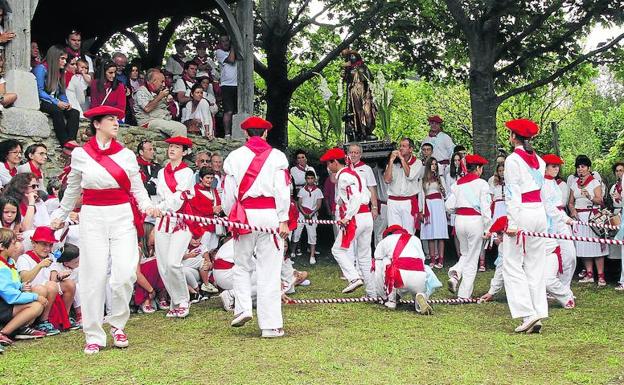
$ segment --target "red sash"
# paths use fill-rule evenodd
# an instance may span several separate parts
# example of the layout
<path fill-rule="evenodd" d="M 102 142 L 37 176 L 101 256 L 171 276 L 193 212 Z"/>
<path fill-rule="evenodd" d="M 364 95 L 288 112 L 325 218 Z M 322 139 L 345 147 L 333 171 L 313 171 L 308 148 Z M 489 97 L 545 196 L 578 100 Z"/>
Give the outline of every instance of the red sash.
<path fill-rule="evenodd" d="M 242 178 L 239 186 L 238 195 L 229 215 L 228 219 L 233 222 L 248 224 L 248 221 L 243 203 L 243 196 L 252 186 L 273 149 L 264 140 L 258 137 L 251 137 L 245 145 L 249 149 L 254 152 L 255 156 L 252 160 Z M 242 229 L 237 229 L 230 226 L 230 230 L 236 239 L 240 235 L 252 233 L 250 230 Z"/>
<path fill-rule="evenodd" d="M 521 199 L 522 203 L 537 203 L 541 202 L 541 191 L 539 190 L 535 190 L 530 192 L 522 193 L 521 195 Z"/>
<path fill-rule="evenodd" d="M 465 216 L 479 216 L 482 214 L 481 213 L 473 208 L 465 207 L 461 207 L 456 209 L 455 213 L 456 215 Z"/>
<path fill-rule="evenodd" d="M 432 193 L 425 196 L 424 211 L 424 217 L 425 223 L 429 223 L 430 219 L 430 212 L 426 201 L 427 199 L 432 200 L 439 199 L 443 199 L 441 193 L 437 192 L 436 193 Z"/>
<path fill-rule="evenodd" d="M 35 174 L 37 180 L 41 180 L 43 177 L 41 170 L 34 165 L 32 161 L 29 161 L 28 164 L 32 173 Z"/>
<path fill-rule="evenodd" d="M 348 249 L 352 242 L 355 237 L 357 226 L 355 217 L 354 215 L 347 224 L 342 230 L 342 236 L 341 247 L 347 249 Z M 355 176 L 358 183 L 358 191 L 361 192 L 362 190 L 362 184 L 359 176 L 356 171 L 348 167 L 346 167 L 339 171 L 336 178 L 337 180 L 341 176 L 343 172 Z M 346 204 L 344 201 L 339 208 L 339 215 L 341 219 L 344 218 L 346 211 Z M 349 185 L 346 192 L 347 194 L 347 199 L 350 199 L 352 193 Z M 364 164 L 361 161 L 358 165 Z"/>
<path fill-rule="evenodd" d="M 138 236 L 142 237 L 144 234 L 143 226 L 144 216 L 139 210 L 137 201 L 130 191 L 131 187 L 131 182 L 125 170 L 112 160 L 109 155 L 115 154 L 122 150 L 123 146 L 114 139 L 111 140 L 110 148 L 104 150 L 100 150 L 94 135 L 83 147 L 84 151 L 99 164 L 110 174 L 120 187 L 129 197 L 134 220 L 134 224 L 136 228 Z"/>
<path fill-rule="evenodd" d="M 558 273 L 561 274 L 563 273 L 563 269 L 562 258 L 561 250 L 560 246 L 557 246 L 554 250 L 553 252 L 556 256 L 558 260 Z"/>
<path fill-rule="evenodd" d="M 386 293 L 389 294 L 396 288 L 401 288 L 405 286 L 401 276 L 400 271 L 401 270 L 424 271 L 424 265 L 423 260 L 419 258 L 401 257 L 400 256 L 412 236 L 409 234 L 402 234 L 399 238 L 393 252 L 391 264 L 386 266 L 385 277 L 385 283 Z"/>
<path fill-rule="evenodd" d="M 221 201 L 218 193 L 215 189 L 210 189 L 214 196 L 214 201 L 201 192 L 209 190 L 196 183 L 194 197 L 190 200 L 190 204 L 193 214 L 196 215 L 210 218 L 214 218 L 214 206 L 221 206 Z M 213 224 L 203 224 L 199 226 L 205 231 L 214 233 L 217 227 Z"/>
<path fill-rule="evenodd" d="M 418 194 L 410 196 L 405 197 L 401 196 L 392 196 L 392 195 L 388 197 L 389 200 L 402 201 L 409 200 L 411 203 L 410 215 L 414 218 L 415 229 L 418 230 L 420 229 L 420 221 L 417 220 L 417 215 L 419 211 L 419 207 Z"/>
<path fill-rule="evenodd" d="M 227 270 L 232 268 L 236 265 L 234 263 L 227 261 L 223 259 L 215 259 L 213 265 L 213 269 L 216 270 Z"/>
<path fill-rule="evenodd" d="M 152 163 L 148 161 L 145 160 L 139 156 L 137 156 L 137 162 L 139 165 L 139 166 L 147 167 L 152 165 Z M 140 167 L 140 173 L 143 183 L 147 182 L 148 179 L 148 175 L 144 172 L 142 168 Z"/>

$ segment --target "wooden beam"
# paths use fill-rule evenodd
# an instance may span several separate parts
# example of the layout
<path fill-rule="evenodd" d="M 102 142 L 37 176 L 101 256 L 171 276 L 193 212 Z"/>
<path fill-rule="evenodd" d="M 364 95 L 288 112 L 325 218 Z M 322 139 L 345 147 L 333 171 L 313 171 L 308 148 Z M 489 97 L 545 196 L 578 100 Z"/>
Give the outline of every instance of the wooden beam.
<path fill-rule="evenodd" d="M 227 4 L 224 0 L 215 0 L 218 10 L 224 21 L 225 27 L 232 43 L 236 50 L 236 54 L 237 58 L 244 58 L 244 50 L 242 49 L 244 42 L 241 31 L 239 27 L 235 16 Z M 243 0 L 238 2 L 238 9 L 245 3 L 249 0 Z M 251 21 L 253 30 L 253 16 Z"/>
<path fill-rule="evenodd" d="M 8 14 L 6 21 L 5 30 L 16 33 L 16 37 L 5 45 L 5 70 L 16 69 L 30 71 L 30 45 L 31 35 L 30 22 L 35 11 L 31 7 L 31 2 L 20 0 L 7 0 L 12 12 Z"/>

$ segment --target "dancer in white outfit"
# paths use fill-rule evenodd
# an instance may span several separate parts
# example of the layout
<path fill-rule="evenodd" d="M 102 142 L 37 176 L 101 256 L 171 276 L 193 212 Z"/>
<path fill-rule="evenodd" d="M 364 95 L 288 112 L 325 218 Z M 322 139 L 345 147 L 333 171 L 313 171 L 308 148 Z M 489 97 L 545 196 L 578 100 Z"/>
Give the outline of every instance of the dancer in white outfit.
<path fill-rule="evenodd" d="M 99 353 L 100 348 L 106 346 L 106 335 L 102 327 L 107 281 L 112 289 L 111 311 L 106 320 L 112 326 L 113 344 L 118 347 L 128 347 L 128 339 L 123 330 L 130 315 L 129 306 L 136 278 L 136 267 L 139 260 L 137 232 L 138 225 L 142 229 L 138 208 L 152 216 L 160 216 L 159 210 L 154 209 L 142 182 L 136 158 L 133 152 L 125 148 L 115 140 L 119 128 L 118 119 L 124 116 L 125 112 L 108 106 L 100 106 L 85 112 L 85 116 L 91 119 L 91 131 L 95 134 L 83 148 L 76 148 L 72 154 L 71 168 L 61 206 L 53 215 L 52 228 L 60 229 L 82 193 L 83 199 L 79 228 L 81 256 L 80 265 L 81 282 L 79 289 L 82 305 L 83 328 L 86 338 L 85 354 Z M 106 275 L 110 262 L 110 276 Z"/>

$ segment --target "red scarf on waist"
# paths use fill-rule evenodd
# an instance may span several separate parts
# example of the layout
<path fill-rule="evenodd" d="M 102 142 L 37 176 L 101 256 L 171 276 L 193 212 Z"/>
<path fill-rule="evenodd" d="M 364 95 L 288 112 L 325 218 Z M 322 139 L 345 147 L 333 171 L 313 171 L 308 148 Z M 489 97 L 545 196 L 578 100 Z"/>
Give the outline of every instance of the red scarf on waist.
<path fill-rule="evenodd" d="M 4 164 L 5 167 L 8 171 L 11 177 L 14 177 L 17 173 L 17 168 L 15 167 L 11 168 L 8 162 L 5 161 Z"/>
<path fill-rule="evenodd" d="M 579 188 L 583 188 L 587 186 L 590 182 L 594 180 L 594 179 L 593 175 L 589 174 L 583 181 L 581 177 L 577 178 L 576 183 Z"/>
<path fill-rule="evenodd" d="M 524 150 L 520 148 L 517 148 L 513 151 L 518 155 L 526 162 L 528 166 L 534 169 L 538 169 L 539 167 L 539 162 L 536 153 L 534 152 L 530 154 L 528 153 Z"/>
<path fill-rule="evenodd" d="M 175 173 L 180 170 L 184 169 L 188 167 L 186 163 L 182 161 L 174 170 L 170 163 L 167 164 L 164 169 L 164 176 L 165 182 L 168 187 L 172 193 L 176 192 L 177 185 L 177 181 L 175 178 Z"/>
<path fill-rule="evenodd" d="M 471 182 L 475 180 L 480 179 L 477 175 L 473 173 L 470 173 L 462 177 L 457 180 L 457 184 L 459 185 Z"/>
<path fill-rule="evenodd" d="M 41 170 L 36 166 L 35 166 L 33 161 L 32 160 L 28 162 L 28 164 L 32 173 L 35 174 L 36 178 L 36 179 L 41 180 L 43 177 Z"/>

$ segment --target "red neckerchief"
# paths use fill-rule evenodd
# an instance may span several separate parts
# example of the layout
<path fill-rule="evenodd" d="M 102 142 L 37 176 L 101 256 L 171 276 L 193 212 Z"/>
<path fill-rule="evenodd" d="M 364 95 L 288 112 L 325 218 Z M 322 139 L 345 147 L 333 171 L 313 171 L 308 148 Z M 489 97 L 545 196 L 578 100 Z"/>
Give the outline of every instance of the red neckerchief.
<path fill-rule="evenodd" d="M 352 63 L 349 64 L 349 67 L 354 68 L 356 68 L 362 66 L 364 64 L 363 60 L 359 59 L 361 60 L 357 60 L 356 62 Z"/>
<path fill-rule="evenodd" d="M 297 168 L 302 171 L 305 172 L 306 172 L 307 168 L 306 170 L 306 167 L 301 166 L 298 164 L 296 164 L 296 168 Z"/>
<path fill-rule="evenodd" d="M 0 257 L 0 262 L 4 263 L 7 267 L 13 270 L 17 269 L 13 263 L 9 263 L 8 260 L 1 256 Z"/>
<path fill-rule="evenodd" d="M 70 56 L 72 59 L 73 57 L 80 58 L 81 56 L 81 54 L 79 50 L 75 50 L 68 46 L 67 48 L 66 46 L 66 51 L 69 57 Z"/>
<path fill-rule="evenodd" d="M 480 178 L 475 174 L 473 173 L 470 173 L 462 177 L 457 180 L 457 184 L 459 185 L 471 182 Z"/>
<path fill-rule="evenodd" d="M 8 171 L 11 177 L 14 177 L 17 173 L 17 168 L 15 167 L 11 168 L 9 164 L 5 160 L 4 165 L 5 167 Z"/>
<path fill-rule="evenodd" d="M 36 178 L 39 180 L 43 178 L 43 176 L 41 170 L 34 165 L 32 160 L 28 162 L 28 164 L 32 173 L 35 174 Z"/>
<path fill-rule="evenodd" d="M 177 183 L 175 177 L 175 173 L 180 170 L 184 169 L 189 167 L 183 161 L 174 169 L 172 168 L 171 163 L 167 164 L 164 170 L 164 177 L 166 185 L 168 186 L 172 193 L 176 193 Z"/>
<path fill-rule="evenodd" d="M 41 262 L 42 261 L 41 257 L 38 256 L 34 251 L 35 250 L 31 250 L 26 252 L 26 254 L 30 256 L 37 264 Z"/>
<path fill-rule="evenodd" d="M 615 190 L 621 197 L 623 189 L 622 187 L 621 180 L 618 179 L 615 185 Z M 621 201 L 621 199 L 615 199 L 616 203 L 620 203 Z"/>
<path fill-rule="evenodd" d="M 117 139 L 111 139 L 110 146 L 106 149 L 100 149 L 95 136 L 93 136 L 86 145 L 90 146 L 97 154 L 107 156 L 115 154 L 122 150 L 124 147 L 120 143 L 115 140 Z"/>
<path fill-rule="evenodd" d="M 593 175 L 589 174 L 585 179 L 583 182 L 581 177 L 577 178 L 576 183 L 579 188 L 583 188 L 589 184 L 590 182 L 594 180 L 594 179 Z"/>
<path fill-rule="evenodd" d="M 518 155 L 526 162 L 528 166 L 534 169 L 538 169 L 539 167 L 539 162 L 537 156 L 534 151 L 532 154 L 527 153 L 527 152 L 520 148 L 517 148 L 513 151 Z"/>
<path fill-rule="evenodd" d="M 145 160 L 141 157 L 139 156 L 137 156 L 137 163 L 141 166 L 147 167 L 152 166 L 152 162 Z M 146 174 L 145 173 L 141 167 L 140 169 L 140 173 L 143 183 L 145 183 L 148 179 L 148 175 Z"/>
<path fill-rule="evenodd" d="M 195 79 L 193 79 L 185 73 L 182 77 L 183 81 L 185 81 L 193 84 L 195 83 Z"/>
<path fill-rule="evenodd" d="M 418 157 L 413 156 L 413 154 L 411 154 L 409 159 L 406 163 L 411 166 L 412 165 L 416 162 L 417 158 Z"/>
<path fill-rule="evenodd" d="M 258 136 L 253 136 L 255 137 L 250 137 L 245 144 L 245 146 L 251 150 L 256 155 L 263 153 L 263 152 L 272 148 L 265 140 Z"/>
<path fill-rule="evenodd" d="M 366 165 L 365 163 L 360 160 L 357 164 L 352 164 L 351 167 L 353 169 Z"/>
<path fill-rule="evenodd" d="M 317 188 L 318 187 L 314 185 L 312 186 L 310 187 L 312 188 L 308 188 L 308 185 L 305 185 L 304 188 L 304 190 L 308 192 L 310 197 L 312 197 L 312 192 L 314 192 Z"/>
<path fill-rule="evenodd" d="M 547 180 L 553 180 L 556 178 L 549 175 L 545 174 L 544 178 Z"/>
<path fill-rule="evenodd" d="M 429 131 L 428 136 L 432 138 L 438 137 L 436 136 L 440 133 L 439 132 L 435 134 L 432 134 L 431 131 Z"/>

